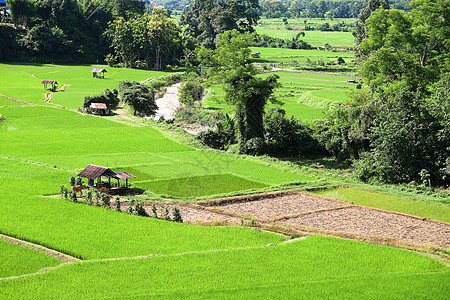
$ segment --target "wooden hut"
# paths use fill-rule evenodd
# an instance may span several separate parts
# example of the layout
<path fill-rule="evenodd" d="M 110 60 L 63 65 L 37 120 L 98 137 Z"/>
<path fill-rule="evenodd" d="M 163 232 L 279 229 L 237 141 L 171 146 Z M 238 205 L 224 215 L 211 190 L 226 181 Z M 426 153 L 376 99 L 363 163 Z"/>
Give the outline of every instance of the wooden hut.
<path fill-rule="evenodd" d="M 93 74 L 93 78 L 100 78 L 104 79 L 104 73 L 108 71 L 107 70 L 102 68 L 92 68 L 91 71 Z M 101 75 L 98 74 L 102 73 L 101 74 Z"/>
<path fill-rule="evenodd" d="M 132 178 L 136 178 L 137 177 L 129 173 L 124 171 L 125 172 L 116 172 L 116 176 L 119 178 L 118 181 L 118 185 L 120 186 L 119 179 L 124 179 L 126 180 L 126 187 L 128 187 L 128 179 Z"/>
<path fill-rule="evenodd" d="M 111 171 L 109 168 L 101 166 L 89 164 L 86 168 L 77 175 L 78 177 L 87 178 L 89 186 L 94 186 L 95 184 L 95 179 L 97 179 L 97 186 L 98 188 L 101 183 L 101 177 L 106 177 L 109 181 L 109 186 L 110 184 L 111 177 L 112 178 L 118 179 L 115 172 Z"/>
<path fill-rule="evenodd" d="M 56 85 L 58 84 L 56 81 L 52 80 L 42 80 L 41 83 L 42 84 L 44 85 L 44 89 L 47 90 L 53 91 L 53 93 L 56 89 Z M 51 88 L 47 88 L 48 85 L 51 85 Z"/>
<path fill-rule="evenodd" d="M 105 103 L 91 103 L 90 106 L 92 113 L 98 115 L 106 115 L 110 113 L 110 109 L 108 107 Z"/>

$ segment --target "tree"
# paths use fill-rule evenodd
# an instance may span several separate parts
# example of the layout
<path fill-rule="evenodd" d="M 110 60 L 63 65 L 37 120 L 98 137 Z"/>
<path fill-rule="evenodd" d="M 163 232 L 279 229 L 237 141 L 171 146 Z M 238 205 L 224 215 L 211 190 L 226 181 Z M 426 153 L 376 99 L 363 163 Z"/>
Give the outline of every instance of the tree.
<path fill-rule="evenodd" d="M 359 73 L 370 87 L 377 109 L 370 128 L 370 147 L 355 164 L 357 175 L 364 180 L 375 179 L 385 182 L 394 182 L 425 181 L 432 185 L 450 185 L 450 162 L 449 158 L 450 145 L 448 92 L 450 64 L 450 21 L 446 16 L 450 15 L 450 0 L 435 0 L 431 1 L 417 0 L 411 2 L 412 10 L 408 12 L 378 8 L 367 20 L 367 38 L 360 43 L 360 47 L 364 54 L 364 62 Z"/>
<path fill-rule="evenodd" d="M 238 126 L 241 152 L 246 152 L 246 143 L 254 138 L 264 138 L 264 130 L 263 123 L 264 107 L 268 101 L 275 102 L 273 95 L 273 90 L 279 86 L 277 75 L 271 75 L 266 78 L 256 77 L 257 69 L 250 62 L 250 52 L 249 45 L 254 41 L 254 36 L 249 33 L 241 34 L 236 30 L 232 30 L 219 35 L 219 41 L 217 45 L 217 49 L 213 51 L 204 50 L 199 52 L 199 56 L 202 60 L 203 65 L 210 66 L 209 73 L 213 78 L 221 80 L 225 83 L 225 100 L 229 103 L 235 106 L 235 116 L 238 122 Z"/>
<path fill-rule="evenodd" d="M 130 67 L 134 67 L 137 60 L 144 59 L 146 63 L 146 69 L 153 62 L 156 70 L 160 70 L 164 69 L 166 64 L 175 62 L 181 51 L 181 30 L 172 19 L 169 18 L 165 9 L 161 8 L 155 8 L 151 15 L 137 15 L 127 20 L 122 17 L 117 18 L 114 22 L 109 23 L 108 29 L 105 34 L 110 40 L 110 44 L 115 54 L 124 65 Z"/>
<path fill-rule="evenodd" d="M 361 55 L 359 51 L 359 45 L 362 41 L 364 39 L 368 37 L 367 32 L 367 26 L 366 21 L 374 11 L 381 7 L 385 9 L 389 9 L 389 0 L 369 0 L 366 7 L 361 10 L 355 23 L 354 30 L 353 34 L 355 38 L 355 42 L 356 52 L 357 58 Z"/>
<path fill-rule="evenodd" d="M 141 0 L 115 0 L 113 1 L 114 7 L 114 12 L 117 16 L 121 17 L 126 18 L 134 14 L 144 14 L 145 2 Z"/>
<path fill-rule="evenodd" d="M 175 57 L 175 51 L 181 47 L 181 31 L 173 19 L 169 18 L 167 12 L 164 8 L 154 8 L 147 25 L 148 36 L 155 55 L 155 66 L 156 70 L 161 70 L 165 68 L 164 61 L 167 61 L 166 57 Z"/>
<path fill-rule="evenodd" d="M 34 16 L 35 12 L 35 8 L 33 2 L 29 0 L 8 0 L 8 6 L 11 11 L 11 17 L 15 27 L 19 24 L 26 26 L 27 26 L 29 19 Z"/>
<path fill-rule="evenodd" d="M 147 85 L 138 82 L 122 81 L 118 85 L 119 95 L 120 99 L 124 102 L 130 105 L 133 109 L 134 115 L 147 116 L 154 115 L 158 108 L 155 102 L 154 95 L 153 91 L 150 90 Z"/>
<path fill-rule="evenodd" d="M 229 30 L 235 29 L 241 32 L 249 31 L 253 31 L 253 27 L 257 22 L 259 18 L 256 11 L 259 7 L 257 0 L 196 0 L 181 17 L 179 25 L 186 26 L 184 33 L 185 36 L 191 36 L 197 39 L 200 46 L 211 49 L 215 48 L 218 40 L 217 36 Z"/>

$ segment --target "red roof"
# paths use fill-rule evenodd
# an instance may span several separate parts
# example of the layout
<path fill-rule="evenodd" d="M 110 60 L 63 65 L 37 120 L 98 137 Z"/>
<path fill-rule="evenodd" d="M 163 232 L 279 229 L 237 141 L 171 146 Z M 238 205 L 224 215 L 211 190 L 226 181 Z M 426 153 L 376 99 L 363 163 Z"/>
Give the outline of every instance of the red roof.
<path fill-rule="evenodd" d="M 58 84 L 56 81 L 52 80 L 43 80 L 42 79 L 41 84 Z"/>
<path fill-rule="evenodd" d="M 92 68 L 91 71 L 92 72 L 98 73 L 103 72 L 107 72 L 106 69 L 100 68 Z"/>
<path fill-rule="evenodd" d="M 105 103 L 91 103 L 90 106 L 91 108 L 100 109 L 107 109 L 107 107 Z"/>

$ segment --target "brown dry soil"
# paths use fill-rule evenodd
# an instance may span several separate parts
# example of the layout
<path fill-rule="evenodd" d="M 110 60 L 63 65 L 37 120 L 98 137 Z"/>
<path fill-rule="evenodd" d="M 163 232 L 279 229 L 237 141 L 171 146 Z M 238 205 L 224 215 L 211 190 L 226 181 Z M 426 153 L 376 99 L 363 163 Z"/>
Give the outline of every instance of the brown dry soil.
<path fill-rule="evenodd" d="M 450 224 L 410 215 L 361 206 L 346 202 L 298 191 L 290 191 L 212 200 L 208 201 L 200 201 L 195 204 L 178 204 L 184 222 L 195 224 L 218 224 L 241 225 L 243 221 L 247 226 L 253 218 L 256 226 L 292 234 L 307 235 L 316 234 L 341 237 L 415 249 L 434 247 L 443 249 L 450 248 Z M 152 216 L 150 203 L 145 203 L 145 209 Z M 122 203 L 122 209 L 126 209 L 127 203 Z M 173 204 L 165 204 L 172 210 Z"/>

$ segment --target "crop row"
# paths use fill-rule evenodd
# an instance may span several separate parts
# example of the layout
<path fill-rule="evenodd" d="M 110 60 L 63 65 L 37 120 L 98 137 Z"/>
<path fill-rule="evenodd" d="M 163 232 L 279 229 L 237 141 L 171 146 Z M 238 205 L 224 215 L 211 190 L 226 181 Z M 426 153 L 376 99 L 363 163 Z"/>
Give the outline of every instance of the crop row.
<path fill-rule="evenodd" d="M 168 298 L 234 298 L 309 298 L 313 297 L 326 298 L 383 298 L 387 295 L 398 298 L 406 297 L 444 299 L 450 291 L 447 283 L 450 278 L 448 268 L 434 259 L 413 252 L 370 244 L 322 237 L 308 237 L 307 239 L 286 244 L 263 248 L 207 253 L 201 253 L 131 260 L 75 263 L 37 277 L 25 278 L 19 281 L 0 282 L 0 289 L 4 295 L 22 298 L 52 298 L 148 297 L 152 296 Z"/>

